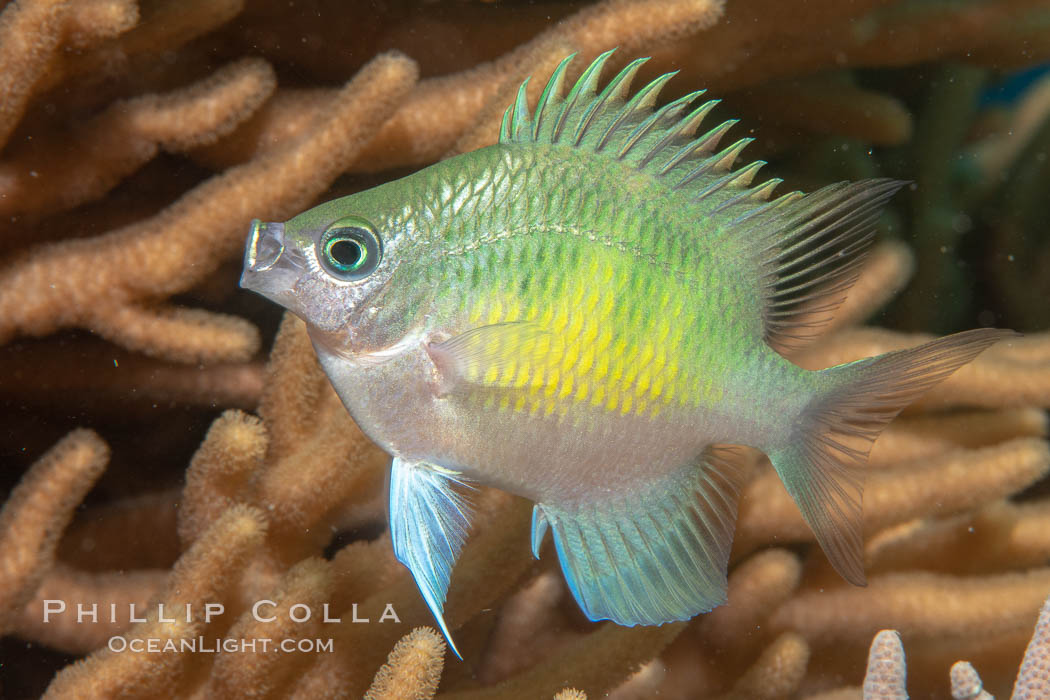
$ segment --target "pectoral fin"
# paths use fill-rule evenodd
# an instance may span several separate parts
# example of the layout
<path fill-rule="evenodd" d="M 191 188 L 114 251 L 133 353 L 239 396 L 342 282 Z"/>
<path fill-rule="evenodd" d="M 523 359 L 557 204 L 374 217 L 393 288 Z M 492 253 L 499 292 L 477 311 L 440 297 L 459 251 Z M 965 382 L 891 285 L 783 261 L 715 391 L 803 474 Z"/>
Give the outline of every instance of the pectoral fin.
<path fill-rule="evenodd" d="M 653 625 L 688 619 L 727 601 L 727 566 L 735 523 L 739 478 L 734 468 L 709 451 L 697 464 L 691 464 L 645 489 L 571 508 L 540 503 L 534 516 L 533 550 L 537 553 L 548 521 L 553 530 L 558 557 L 567 582 L 582 610 L 592 620 L 610 619 L 624 626 Z"/>
<path fill-rule="evenodd" d="M 442 342 L 427 344 L 427 351 L 442 377 L 442 385 L 450 389 L 463 382 L 494 387 L 508 387 L 521 384 L 537 374 L 536 369 L 544 364 L 553 355 L 561 352 L 556 338 L 538 324 L 530 322 L 508 322 L 477 327 Z"/>
<path fill-rule="evenodd" d="M 469 525 L 469 509 L 467 501 L 455 488 L 464 484 L 458 473 L 438 466 L 421 462 L 409 462 L 395 457 L 392 466 L 390 485 L 389 516 L 391 537 L 396 558 L 409 569 L 424 599 L 453 651 L 462 658 L 454 644 L 443 617 L 443 609 L 452 569 L 466 538 Z"/>

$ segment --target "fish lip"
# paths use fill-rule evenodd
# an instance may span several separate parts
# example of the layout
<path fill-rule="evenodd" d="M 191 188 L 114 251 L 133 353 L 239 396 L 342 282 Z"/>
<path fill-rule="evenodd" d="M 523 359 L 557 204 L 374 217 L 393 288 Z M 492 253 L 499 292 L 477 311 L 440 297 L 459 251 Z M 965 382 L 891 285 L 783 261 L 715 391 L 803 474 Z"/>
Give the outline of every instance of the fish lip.
<path fill-rule="evenodd" d="M 262 222 L 256 219 L 252 221 L 251 227 L 246 244 L 243 269 L 239 284 L 241 288 L 256 292 L 284 306 L 291 308 L 292 300 L 289 296 L 302 271 L 302 262 L 294 247 L 286 246 L 285 223 Z"/>
<path fill-rule="evenodd" d="M 283 223 L 263 222 L 258 219 L 253 219 L 251 225 L 245 252 L 244 267 L 245 273 L 252 272 L 265 272 L 275 267 L 284 253 L 285 248 Z"/>

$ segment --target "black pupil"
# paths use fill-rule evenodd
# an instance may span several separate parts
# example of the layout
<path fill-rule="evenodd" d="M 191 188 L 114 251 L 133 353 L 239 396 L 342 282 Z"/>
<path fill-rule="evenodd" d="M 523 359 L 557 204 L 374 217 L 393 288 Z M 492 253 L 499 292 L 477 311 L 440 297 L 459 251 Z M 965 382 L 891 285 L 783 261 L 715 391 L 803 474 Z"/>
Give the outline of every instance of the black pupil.
<path fill-rule="evenodd" d="M 362 245 L 358 241 L 345 239 L 334 242 L 329 249 L 330 254 L 334 261 L 343 267 L 352 268 L 361 262 L 363 251 Z"/>

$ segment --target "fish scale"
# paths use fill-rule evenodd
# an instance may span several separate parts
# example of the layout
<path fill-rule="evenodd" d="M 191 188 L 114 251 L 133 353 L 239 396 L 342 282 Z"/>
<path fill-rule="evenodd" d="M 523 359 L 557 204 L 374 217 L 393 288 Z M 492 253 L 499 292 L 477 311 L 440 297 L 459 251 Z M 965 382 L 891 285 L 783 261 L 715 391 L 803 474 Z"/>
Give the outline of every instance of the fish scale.
<path fill-rule="evenodd" d="M 443 161 L 408 177 L 317 206 L 284 223 L 252 223 L 241 282 L 304 318 L 322 366 L 347 409 L 364 432 L 391 455 L 390 522 L 394 554 L 407 566 L 443 632 L 453 642 L 442 611 L 452 568 L 468 535 L 471 511 L 463 493 L 473 482 L 495 486 L 535 501 L 531 544 L 537 558 L 549 532 L 569 589 L 588 618 L 647 626 L 689 618 L 725 602 L 728 561 L 741 476 L 733 467 L 731 445 L 747 445 L 765 452 L 834 566 L 849 582 L 863 583 L 861 491 L 867 452 L 883 427 L 908 403 L 1009 332 L 986 328 L 938 339 L 921 346 L 811 373 L 795 366 L 778 352 L 816 332 L 842 300 L 873 237 L 879 210 L 902 183 L 885 179 L 833 184 L 809 194 L 794 192 L 772 198 L 778 179 L 753 184 L 762 162 L 735 165 L 749 138 L 717 149 L 732 120 L 695 135 L 715 101 L 692 107 L 699 91 L 657 107 L 656 98 L 668 74 L 632 93 L 629 84 L 644 60 L 634 60 L 602 87 L 598 79 L 611 54 L 602 54 L 565 90 L 569 57 L 558 66 L 531 112 L 524 84 L 502 121 L 499 144 Z"/>

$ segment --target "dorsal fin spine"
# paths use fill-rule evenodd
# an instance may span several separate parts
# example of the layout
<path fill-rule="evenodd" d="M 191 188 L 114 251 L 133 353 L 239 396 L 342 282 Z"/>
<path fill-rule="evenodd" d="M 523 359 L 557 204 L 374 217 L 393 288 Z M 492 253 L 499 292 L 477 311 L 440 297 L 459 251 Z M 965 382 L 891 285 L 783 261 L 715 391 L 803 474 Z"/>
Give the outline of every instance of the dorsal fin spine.
<path fill-rule="evenodd" d="M 713 152 L 717 147 L 720 141 L 731 128 L 737 124 L 739 120 L 735 119 L 729 119 L 721 123 L 697 139 L 697 145 L 696 150 L 699 152 Z"/>
<path fill-rule="evenodd" d="M 666 82 L 679 71 L 674 71 L 660 76 L 639 90 L 623 107 L 618 114 L 611 122 L 597 142 L 596 151 L 601 151 L 607 144 L 612 135 L 618 131 L 625 120 L 640 110 L 650 107 Z"/>
<path fill-rule="evenodd" d="M 692 134 L 714 106 L 718 104 L 719 100 L 709 100 L 694 110 L 689 116 L 682 120 L 679 127 L 670 137 Z M 696 152 L 702 139 L 694 139 L 680 148 L 659 170 L 659 174 L 663 175 L 675 168 L 684 160 Z M 666 138 L 651 150 L 651 155 L 655 155 L 665 144 L 670 145 L 670 139 Z"/>
<path fill-rule="evenodd" d="M 753 137 L 745 137 L 740 139 L 716 155 L 711 157 L 716 161 L 714 166 L 716 170 L 727 170 L 731 169 L 736 160 L 745 147 L 755 140 Z"/>
<path fill-rule="evenodd" d="M 615 77 L 609 82 L 599 96 L 592 103 L 580 121 L 574 137 L 574 145 L 579 145 L 584 137 L 592 122 L 595 115 L 601 112 L 611 101 L 622 100 L 622 95 L 625 90 L 629 89 L 634 76 L 642 64 L 646 62 L 649 58 L 639 58 L 630 63 Z"/>
<path fill-rule="evenodd" d="M 587 67 L 562 104 L 560 112 L 551 135 L 551 142 L 556 144 L 559 140 L 566 121 L 581 96 L 593 92 L 593 88 L 602 68 L 615 49 L 604 52 L 600 55 Z"/>
<path fill-rule="evenodd" d="M 521 132 L 529 126 L 530 120 L 527 97 L 527 87 L 530 79 L 527 77 L 520 86 L 516 98 L 514 108 L 514 114 L 512 122 L 513 126 L 513 135 L 515 139 L 521 139 Z"/>
<path fill-rule="evenodd" d="M 752 200 L 766 202 L 773 191 L 773 190 L 783 182 L 783 178 L 772 178 L 752 189 Z"/>
<path fill-rule="evenodd" d="M 639 162 L 638 167 L 643 168 L 656 156 L 678 139 L 693 132 L 699 123 L 713 105 L 708 107 L 706 102 L 684 119 L 680 120 L 676 126 L 668 131 L 660 141 L 649 150 Z M 702 94 L 704 91 L 696 91 L 685 96 L 680 108 L 682 109 Z M 677 113 L 672 116 L 669 112 L 669 118 L 677 118 Z M 717 104 L 718 100 L 708 101 Z"/>
<path fill-rule="evenodd" d="M 568 66 L 577 54 L 574 52 L 561 61 L 544 88 L 539 99 L 533 119 L 532 140 L 538 142 L 540 129 L 544 121 L 544 117 L 549 106 L 551 106 L 554 100 L 560 99 L 565 74 Z"/>
<path fill-rule="evenodd" d="M 499 139 L 500 143 L 507 143 L 511 141 L 510 123 L 511 119 L 512 107 L 508 106 L 504 113 L 500 129 L 500 135 Z"/>
<path fill-rule="evenodd" d="M 743 188 L 748 187 L 755 177 L 760 169 L 766 165 L 765 161 L 757 160 L 750 163 L 733 173 L 737 176 L 731 183 L 735 186 Z"/>
<path fill-rule="evenodd" d="M 716 214 L 746 201 L 764 201 L 770 192 L 781 180 L 777 178 L 773 178 L 760 185 L 745 191 L 727 200 L 720 204 L 709 213 Z M 766 165 L 766 161 L 754 161 L 762 166 Z M 738 217 L 735 221 L 738 222 L 744 220 L 744 217 Z M 745 217 L 752 215 L 752 212 L 746 212 Z M 755 209 L 762 208 L 761 206 Z"/>
<path fill-rule="evenodd" d="M 697 91 L 675 100 L 649 115 L 643 122 L 636 127 L 628 137 L 617 158 L 622 160 L 653 128 L 656 124 L 668 115 L 674 115 L 682 111 L 694 97 L 703 92 Z"/>
<path fill-rule="evenodd" d="M 698 202 L 713 194 L 734 180 L 738 173 L 729 173 L 714 181 L 702 190 L 695 194 L 693 201 Z"/>
<path fill-rule="evenodd" d="M 712 156 L 703 161 L 670 189 L 679 189 L 686 186 L 698 177 L 712 171 L 716 172 L 727 169 L 723 165 L 728 162 L 730 167 L 735 159 L 736 155 L 754 139 L 746 138 L 740 140 L 722 152 Z M 747 168 L 737 172 L 737 177 L 748 172 Z M 757 168 L 750 172 L 752 177 Z M 747 167 L 753 167 L 754 163 Z"/>

